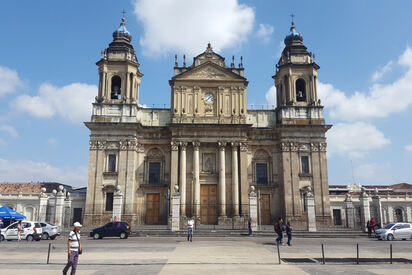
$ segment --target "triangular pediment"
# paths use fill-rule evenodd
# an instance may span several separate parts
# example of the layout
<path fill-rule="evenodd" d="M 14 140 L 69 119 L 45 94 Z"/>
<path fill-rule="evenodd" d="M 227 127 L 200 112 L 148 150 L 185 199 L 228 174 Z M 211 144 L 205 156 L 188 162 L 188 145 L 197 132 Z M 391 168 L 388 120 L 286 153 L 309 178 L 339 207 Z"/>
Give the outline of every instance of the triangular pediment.
<path fill-rule="evenodd" d="M 224 68 L 212 62 L 208 62 L 201 65 L 197 66 L 193 68 L 188 68 L 187 71 L 175 76 L 174 79 L 201 80 L 245 80 L 245 78 L 237 74 L 230 71 L 230 68 Z"/>

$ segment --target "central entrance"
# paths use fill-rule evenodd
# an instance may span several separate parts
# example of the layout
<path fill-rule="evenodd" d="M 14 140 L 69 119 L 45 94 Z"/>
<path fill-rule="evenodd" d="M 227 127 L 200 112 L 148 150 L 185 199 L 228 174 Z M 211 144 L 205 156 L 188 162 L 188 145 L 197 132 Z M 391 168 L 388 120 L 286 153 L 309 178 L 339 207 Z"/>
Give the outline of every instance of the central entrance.
<path fill-rule="evenodd" d="M 160 199 L 160 194 L 158 193 L 149 193 L 147 194 L 146 207 L 146 224 L 159 224 L 159 219 Z"/>
<path fill-rule="evenodd" d="M 201 186 L 200 201 L 201 202 L 200 207 L 200 213 L 201 223 L 204 224 L 217 224 L 217 185 L 213 184 L 202 184 Z"/>
<path fill-rule="evenodd" d="M 270 224 L 270 195 L 268 194 L 262 194 L 261 197 L 261 224 L 268 225 Z"/>

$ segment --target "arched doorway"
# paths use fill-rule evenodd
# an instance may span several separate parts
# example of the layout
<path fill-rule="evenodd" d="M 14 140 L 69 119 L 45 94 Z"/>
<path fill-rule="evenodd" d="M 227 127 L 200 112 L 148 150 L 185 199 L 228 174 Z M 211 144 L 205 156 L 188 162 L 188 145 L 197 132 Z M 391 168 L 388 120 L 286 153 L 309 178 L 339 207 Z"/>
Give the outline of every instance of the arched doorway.
<path fill-rule="evenodd" d="M 403 212 L 401 208 L 397 208 L 395 211 L 395 221 L 398 222 L 403 222 Z"/>

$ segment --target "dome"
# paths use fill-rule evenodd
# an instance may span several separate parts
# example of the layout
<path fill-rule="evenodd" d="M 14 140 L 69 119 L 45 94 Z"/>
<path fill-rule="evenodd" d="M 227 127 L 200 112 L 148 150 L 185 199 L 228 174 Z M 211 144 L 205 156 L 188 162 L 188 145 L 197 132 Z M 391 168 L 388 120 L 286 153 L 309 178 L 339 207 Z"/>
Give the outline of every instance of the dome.
<path fill-rule="evenodd" d="M 298 41 L 302 42 L 303 40 L 303 39 L 302 35 L 298 32 L 296 30 L 294 23 L 294 21 L 292 21 L 292 24 L 290 28 L 290 32 L 289 35 L 286 36 L 284 40 L 285 44 L 287 45 L 294 41 Z"/>
<path fill-rule="evenodd" d="M 115 40 L 121 38 L 127 39 L 130 42 L 132 39 L 130 32 L 126 29 L 125 20 L 123 16 L 122 21 L 118 29 L 114 32 L 113 33 L 113 37 Z"/>

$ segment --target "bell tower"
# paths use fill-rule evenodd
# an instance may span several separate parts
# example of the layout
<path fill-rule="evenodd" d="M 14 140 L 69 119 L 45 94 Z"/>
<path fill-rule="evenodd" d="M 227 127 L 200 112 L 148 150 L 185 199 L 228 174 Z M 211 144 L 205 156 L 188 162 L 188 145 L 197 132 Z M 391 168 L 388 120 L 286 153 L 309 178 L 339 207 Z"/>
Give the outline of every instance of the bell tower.
<path fill-rule="evenodd" d="M 132 37 L 129 31 L 126 29 L 125 18 L 123 17 L 118 29 L 113 34 L 113 41 L 110 43 L 108 48 L 101 52 L 101 59 L 95 64 L 98 66 L 99 76 L 99 89 L 95 104 L 100 105 L 104 104 L 115 105 L 134 105 L 137 107 L 139 100 L 139 89 L 141 78 L 144 75 L 139 72 L 139 65 L 135 51 L 131 43 Z"/>
<path fill-rule="evenodd" d="M 277 94 L 278 123 L 287 124 L 295 124 L 299 123 L 308 124 L 324 124 L 323 113 L 323 108 L 320 104 L 317 93 L 317 71 L 320 67 L 315 62 L 315 55 L 307 51 L 307 47 L 303 43 L 303 38 L 301 34 L 297 32 L 293 19 L 292 21 L 289 34 L 284 38 L 285 47 L 282 52 L 281 56 L 276 66 L 276 73 L 273 77 L 275 83 Z"/>

